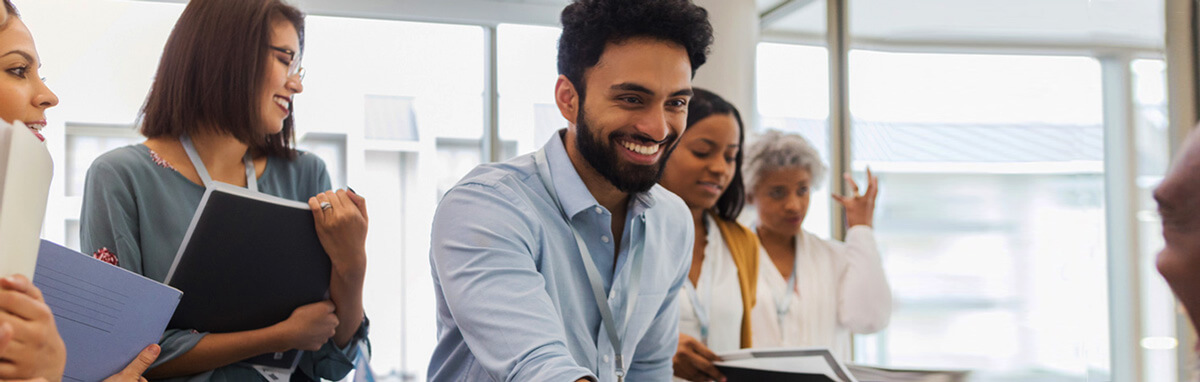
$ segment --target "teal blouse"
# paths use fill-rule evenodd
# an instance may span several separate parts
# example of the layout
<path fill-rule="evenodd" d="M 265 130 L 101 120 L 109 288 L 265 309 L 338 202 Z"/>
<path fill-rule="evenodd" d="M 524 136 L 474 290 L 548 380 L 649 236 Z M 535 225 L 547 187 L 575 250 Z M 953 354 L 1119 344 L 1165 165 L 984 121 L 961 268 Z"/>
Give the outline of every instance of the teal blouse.
<path fill-rule="evenodd" d="M 93 253 L 99 258 L 115 258 L 119 266 L 160 282 L 164 280 L 205 190 L 203 186 L 193 183 L 145 145 L 136 144 L 115 149 L 97 158 L 87 172 L 80 220 L 81 224 L 80 240 L 82 253 Z M 294 160 L 271 157 L 257 183 L 260 192 L 292 200 L 307 202 L 308 198 L 332 187 L 324 162 L 315 155 L 301 152 Z M 364 324 L 346 349 L 338 349 L 331 339 L 319 352 L 305 352 L 292 380 L 342 379 L 353 367 L 353 361 L 357 355 L 357 344 L 369 345 Z M 207 333 L 190 330 L 168 329 L 160 341 L 163 350 L 153 367 L 178 357 L 193 348 Z M 238 363 L 195 375 L 168 379 L 174 381 L 266 381 L 247 364 Z"/>

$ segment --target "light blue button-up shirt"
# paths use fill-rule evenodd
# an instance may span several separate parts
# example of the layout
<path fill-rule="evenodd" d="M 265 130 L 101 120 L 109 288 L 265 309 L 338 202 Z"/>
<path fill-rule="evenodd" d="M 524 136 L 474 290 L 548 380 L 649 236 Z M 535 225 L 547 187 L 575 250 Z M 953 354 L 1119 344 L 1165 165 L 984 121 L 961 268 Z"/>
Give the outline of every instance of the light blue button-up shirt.
<path fill-rule="evenodd" d="M 532 153 L 501 163 L 479 165 L 444 196 L 434 218 L 430 256 L 438 308 L 438 342 L 427 374 L 430 381 L 574 381 L 588 376 L 602 382 L 615 381 L 614 348 L 606 336 L 576 241 L 541 179 Z M 608 302 L 620 327 L 628 327 L 622 344 L 628 381 L 669 381 L 678 337 L 678 293 L 690 268 L 694 230 L 687 207 L 680 198 L 657 185 L 647 192 L 631 195 L 622 243 L 613 243 L 610 212 L 595 200 L 573 167 L 558 133 L 545 146 L 552 181 L 566 214 L 587 245 L 608 290 Z M 644 242 L 642 279 L 637 294 L 638 303 L 628 323 L 623 323 L 631 282 L 630 243 Z M 613 254 L 619 248 L 615 265 Z"/>

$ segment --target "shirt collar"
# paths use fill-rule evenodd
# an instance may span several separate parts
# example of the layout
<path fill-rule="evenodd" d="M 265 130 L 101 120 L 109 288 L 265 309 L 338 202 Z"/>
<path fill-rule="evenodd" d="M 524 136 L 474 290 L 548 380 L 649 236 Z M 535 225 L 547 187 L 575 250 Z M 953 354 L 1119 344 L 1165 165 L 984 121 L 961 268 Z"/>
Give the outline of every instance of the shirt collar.
<path fill-rule="evenodd" d="M 565 149 L 564 137 L 565 129 L 560 129 L 557 133 L 552 134 L 545 147 L 547 160 L 554 187 L 557 192 L 557 197 L 567 215 L 573 217 L 584 210 L 600 206 L 598 202 L 586 187 L 571 161 Z M 630 216 L 637 216 L 641 215 L 655 204 L 655 199 L 652 194 L 653 189 L 650 191 L 632 194 L 629 212 Z M 654 188 L 661 187 L 655 184 Z"/>

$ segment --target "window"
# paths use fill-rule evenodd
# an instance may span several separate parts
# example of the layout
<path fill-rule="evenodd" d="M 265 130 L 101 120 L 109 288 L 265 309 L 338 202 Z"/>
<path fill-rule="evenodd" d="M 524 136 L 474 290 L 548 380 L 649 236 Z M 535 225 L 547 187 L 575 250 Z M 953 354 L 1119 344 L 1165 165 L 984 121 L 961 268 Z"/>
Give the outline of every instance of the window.
<path fill-rule="evenodd" d="M 1170 144 L 1167 131 L 1166 86 L 1165 62 L 1158 59 L 1141 59 L 1133 61 L 1130 67 L 1132 71 L 1136 122 L 1134 129 L 1138 178 L 1136 182 L 1138 196 L 1137 226 L 1140 234 L 1138 258 L 1141 264 L 1142 338 L 1140 342 L 1145 381 L 1164 381 L 1177 380 L 1176 349 L 1180 346 L 1191 346 L 1180 343 L 1176 328 L 1176 315 L 1170 313 L 1176 310 L 1176 300 L 1169 288 L 1157 272 L 1155 263 L 1158 252 L 1165 246 L 1162 235 L 1162 223 L 1157 211 L 1157 205 L 1152 196 L 1154 189 L 1164 177 L 1171 159 L 1168 155 Z"/>
<path fill-rule="evenodd" d="M 561 32 L 560 28 L 507 24 L 501 24 L 497 29 L 499 100 L 499 134 L 506 147 L 500 158 L 505 159 L 537 150 L 558 130 L 567 127 L 567 122 L 560 114 L 554 99 L 554 90 L 558 75 L 556 66 L 558 37 Z M 515 152 L 508 149 L 515 145 Z"/>
<path fill-rule="evenodd" d="M 344 159 L 325 158 L 327 163 L 344 162 L 346 183 L 368 199 L 372 217 L 367 246 L 370 265 L 364 290 L 364 306 L 372 321 L 372 369 L 383 380 L 424 380 L 427 363 L 436 344 L 435 299 L 429 265 L 429 229 L 440 194 L 481 161 L 484 124 L 482 99 L 485 68 L 483 27 L 316 16 L 307 17 L 304 93 L 295 97 L 297 130 L 307 136 L 329 134 L 345 137 Z M 338 149 L 317 151 L 321 155 L 338 154 Z"/>
<path fill-rule="evenodd" d="M 828 54 L 826 48 L 761 42 L 758 46 L 756 75 L 758 111 L 761 129 L 800 134 L 818 150 L 825 165 L 830 166 L 830 146 L 828 129 L 829 95 Z M 830 216 L 834 202 L 830 195 L 830 182 L 841 178 L 841 174 L 832 174 L 831 170 L 822 181 L 822 186 L 812 191 L 807 215 L 802 224 L 805 230 L 826 239 L 832 236 Z M 758 218 L 753 205 L 748 205 L 740 220 L 748 227 Z M 754 132 L 747 132 L 747 142 L 753 142 Z"/>
<path fill-rule="evenodd" d="M 853 117 L 853 168 L 859 175 L 869 165 L 880 177 L 881 191 L 876 212 L 876 230 L 896 302 L 890 326 L 882 333 L 857 338 L 859 360 L 895 366 L 973 369 L 980 380 L 1076 380 L 1107 371 L 1108 361 L 1103 153 L 1100 66 L 1093 58 L 1077 57 L 886 53 L 869 51 L 850 52 L 851 110 Z"/>

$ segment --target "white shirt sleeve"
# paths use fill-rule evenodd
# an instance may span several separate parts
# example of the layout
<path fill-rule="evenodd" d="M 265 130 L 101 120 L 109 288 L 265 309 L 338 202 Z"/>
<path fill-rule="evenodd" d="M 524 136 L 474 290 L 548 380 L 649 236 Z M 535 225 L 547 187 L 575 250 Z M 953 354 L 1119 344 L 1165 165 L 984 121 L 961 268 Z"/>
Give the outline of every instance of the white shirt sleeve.
<path fill-rule="evenodd" d="M 841 274 L 838 312 L 840 324 L 855 333 L 862 334 L 874 333 L 888 326 L 892 309 L 892 295 L 882 265 L 881 258 L 872 228 L 864 225 L 857 225 L 848 230 L 844 246 L 838 248 L 839 270 Z"/>

